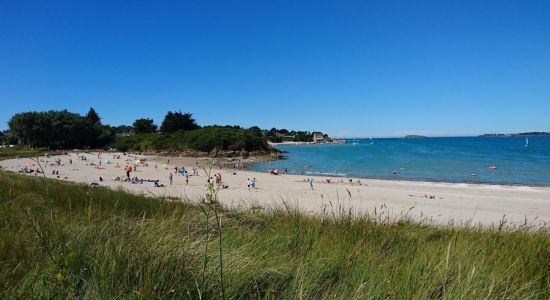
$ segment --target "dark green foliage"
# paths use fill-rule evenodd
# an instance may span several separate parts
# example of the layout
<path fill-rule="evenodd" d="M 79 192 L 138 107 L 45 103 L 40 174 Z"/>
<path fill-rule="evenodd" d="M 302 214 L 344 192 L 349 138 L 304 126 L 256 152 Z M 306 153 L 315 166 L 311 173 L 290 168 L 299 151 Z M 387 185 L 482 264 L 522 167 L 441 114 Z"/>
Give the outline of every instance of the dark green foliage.
<path fill-rule="evenodd" d="M 405 220 L 394 224 L 380 223 L 366 217 L 305 216 L 291 211 L 275 210 L 267 213 L 226 211 L 222 215 L 225 292 L 228 299 L 531 299 L 550 299 L 550 237 L 548 232 L 522 230 L 506 231 L 478 228 L 440 228 Z M 49 191 L 60 231 L 56 231 L 47 208 L 47 197 L 39 179 L 0 172 L 0 299 L 128 299 L 198 299 L 198 284 L 203 265 L 204 235 L 204 217 L 198 207 L 190 204 L 139 196 L 111 190 L 49 180 Z M 215 218 L 211 218 L 212 237 L 208 248 L 210 260 L 203 299 L 216 299 L 221 291 L 217 274 L 218 245 Z M 32 228 L 34 223 L 45 238 L 41 239 Z"/>
<path fill-rule="evenodd" d="M 267 140 L 271 142 L 278 143 L 286 141 L 303 142 L 308 142 L 312 141 L 312 133 L 308 131 L 289 131 L 286 129 L 281 129 L 273 128 L 268 131 L 264 129 L 263 133 Z"/>
<path fill-rule="evenodd" d="M 148 118 L 140 118 L 142 119 L 138 119 L 133 123 L 133 127 L 134 133 L 138 134 L 143 133 L 153 133 L 157 130 L 157 125 L 155 125 L 153 120 Z"/>
<path fill-rule="evenodd" d="M 117 138 L 114 147 L 121 151 L 126 151 L 130 150 L 135 151 L 157 150 L 172 151 L 197 150 L 204 152 L 210 152 L 214 150 L 229 151 L 239 151 L 243 150 L 249 152 L 266 152 L 272 149 L 258 133 L 257 130 L 236 128 L 231 126 L 208 126 L 203 128 L 190 131 L 180 131 L 173 133 L 151 134 L 137 134 L 133 136 L 121 137 Z"/>
<path fill-rule="evenodd" d="M 102 125 L 99 118 L 93 109 L 92 108 L 86 117 L 83 117 L 78 114 L 69 112 L 67 110 L 57 111 L 52 110 L 45 112 L 29 112 L 19 113 L 13 116 L 8 123 L 11 131 L 19 140 L 21 144 L 33 147 L 46 147 L 54 149 L 62 149 L 91 147 L 92 148 L 103 147 L 109 143 L 114 139 L 114 131 L 108 126 Z"/>
<path fill-rule="evenodd" d="M 194 130 L 199 128 L 196 122 L 191 113 L 181 113 L 181 111 L 177 112 L 173 112 L 169 111 L 166 115 L 160 127 L 160 131 L 164 133 L 172 133 L 181 130 Z"/>
<path fill-rule="evenodd" d="M 86 116 L 86 118 L 91 125 L 101 124 L 99 123 L 101 123 L 99 115 L 96 112 L 93 108 L 90 108 Z"/>
<path fill-rule="evenodd" d="M 133 131 L 133 127 L 132 126 L 124 125 L 118 125 L 120 126 L 112 127 L 113 131 L 114 129 L 115 134 L 128 134 L 132 132 Z"/>

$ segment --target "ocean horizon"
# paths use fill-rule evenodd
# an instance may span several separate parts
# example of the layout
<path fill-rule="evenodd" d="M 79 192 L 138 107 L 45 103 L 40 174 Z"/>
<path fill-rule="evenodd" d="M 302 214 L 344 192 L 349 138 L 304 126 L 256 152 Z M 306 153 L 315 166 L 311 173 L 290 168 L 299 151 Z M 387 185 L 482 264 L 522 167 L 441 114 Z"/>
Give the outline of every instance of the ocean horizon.
<path fill-rule="evenodd" d="M 285 152 L 286 159 L 253 164 L 249 168 L 256 171 L 266 171 L 270 168 L 287 169 L 289 174 L 302 174 L 306 176 L 322 176 L 327 177 L 387 179 L 421 181 L 464 183 L 481 183 L 492 184 L 550 186 L 550 136 L 495 136 L 493 137 L 436 137 L 412 139 L 398 138 L 374 138 L 348 139 L 348 143 L 344 144 L 276 145 L 275 148 Z"/>

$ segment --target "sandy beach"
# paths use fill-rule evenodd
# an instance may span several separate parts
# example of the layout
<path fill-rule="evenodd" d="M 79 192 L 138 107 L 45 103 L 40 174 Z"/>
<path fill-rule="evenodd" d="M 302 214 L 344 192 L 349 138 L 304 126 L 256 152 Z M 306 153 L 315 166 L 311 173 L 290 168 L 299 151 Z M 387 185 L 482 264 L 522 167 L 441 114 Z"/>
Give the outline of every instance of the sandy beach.
<path fill-rule="evenodd" d="M 393 219 L 403 216 L 426 220 L 438 224 L 480 224 L 485 226 L 498 225 L 504 220 L 506 226 L 521 226 L 525 224 L 538 228 L 550 225 L 550 187 L 512 186 L 457 183 L 444 183 L 391 180 L 360 179 L 360 185 L 355 177 L 350 184 L 349 178 L 332 178 L 331 183 L 326 182 L 327 177 L 315 177 L 312 191 L 305 175 L 278 175 L 240 170 L 212 168 L 212 172 L 221 174 L 223 183 L 227 188 L 221 189 L 218 195 L 220 201 L 228 208 L 275 207 L 291 206 L 309 214 L 331 213 L 343 210 L 357 215 L 366 214 L 375 215 L 382 219 L 388 216 Z M 206 164 L 207 159 L 162 157 L 115 153 L 70 153 L 66 155 L 46 157 L 39 157 L 46 166 L 46 177 L 89 184 L 94 182 L 100 185 L 148 195 L 172 197 L 197 201 L 203 196 L 206 189 L 207 177 L 201 167 Z M 155 187 L 151 181 L 140 184 L 112 180 L 117 177 L 126 178 L 124 168 L 128 162 L 133 165 L 140 160 L 136 171 L 131 173 L 132 177 L 148 180 L 159 180 L 164 187 Z M 1 170 L 17 172 L 26 166 L 33 169 L 37 168 L 36 164 L 30 159 L 23 158 L 0 161 Z M 201 170 L 198 176 L 190 176 L 188 186 L 185 182 L 185 176 L 173 173 L 173 185 L 169 185 L 169 176 L 176 166 L 191 169 L 198 166 Z M 256 178 L 256 189 L 247 187 L 247 179 Z M 59 171 L 59 175 L 52 175 L 53 170 Z M 37 176 L 31 173 L 26 176 Z"/>

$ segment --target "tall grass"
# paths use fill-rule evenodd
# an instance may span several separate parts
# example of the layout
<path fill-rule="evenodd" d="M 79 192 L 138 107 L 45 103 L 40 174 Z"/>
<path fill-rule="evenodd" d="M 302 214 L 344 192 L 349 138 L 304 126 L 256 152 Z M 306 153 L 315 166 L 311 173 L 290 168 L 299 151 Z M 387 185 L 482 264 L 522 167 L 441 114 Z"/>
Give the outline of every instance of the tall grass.
<path fill-rule="evenodd" d="M 217 226 L 215 216 L 210 216 L 208 256 L 216 262 L 219 258 L 219 229 L 223 230 L 223 271 L 225 294 L 228 298 L 286 299 L 291 298 L 316 299 L 424 299 L 428 298 L 499 299 L 550 299 L 550 237 L 548 232 L 527 230 L 502 231 L 479 228 L 450 228 L 436 227 L 405 220 L 389 224 L 382 224 L 366 217 L 356 218 L 344 215 L 338 218 L 305 216 L 291 210 L 281 210 L 264 213 L 255 210 L 250 212 L 224 211 L 224 226 Z M 49 192 L 65 241 L 65 250 L 60 249 L 58 233 L 50 218 L 43 186 L 38 179 L 0 172 L 0 295 L 2 299 L 23 298 L 147 298 L 218 298 L 221 293 L 218 264 L 208 264 L 205 275 L 204 293 L 200 293 L 205 237 L 204 215 L 196 205 L 139 196 L 102 188 L 94 188 L 57 181 L 49 181 Z M 34 229 L 37 225 L 44 239 L 39 238 Z"/>

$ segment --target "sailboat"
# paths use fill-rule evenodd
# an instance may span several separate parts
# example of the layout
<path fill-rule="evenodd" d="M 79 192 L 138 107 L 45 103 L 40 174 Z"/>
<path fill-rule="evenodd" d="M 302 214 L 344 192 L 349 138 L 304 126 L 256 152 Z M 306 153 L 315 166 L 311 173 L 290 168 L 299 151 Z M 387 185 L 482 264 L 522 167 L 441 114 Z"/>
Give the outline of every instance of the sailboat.
<path fill-rule="evenodd" d="M 528 147 L 529 141 L 527 137 L 525 139 L 525 143 L 524 147 Z"/>
<path fill-rule="evenodd" d="M 371 145 L 374 144 L 372 137 L 370 139 L 370 143 Z"/>

